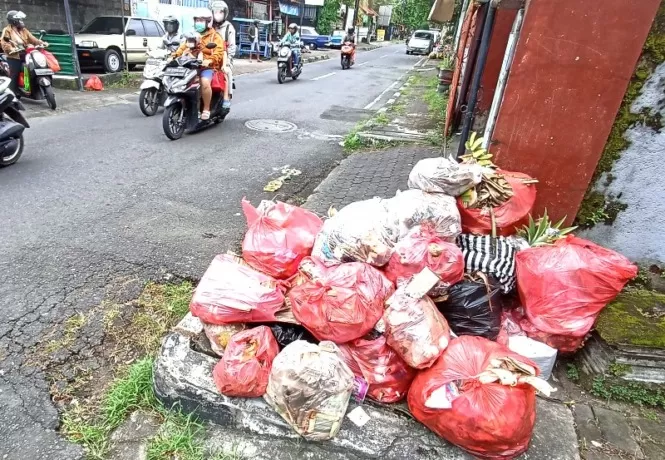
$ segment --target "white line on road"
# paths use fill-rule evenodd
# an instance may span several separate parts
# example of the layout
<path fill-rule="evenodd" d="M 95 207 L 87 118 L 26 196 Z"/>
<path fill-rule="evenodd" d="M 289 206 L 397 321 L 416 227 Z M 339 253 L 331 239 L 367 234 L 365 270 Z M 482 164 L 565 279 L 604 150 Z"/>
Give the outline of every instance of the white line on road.
<path fill-rule="evenodd" d="M 380 101 L 383 96 L 389 91 L 396 86 L 399 80 L 394 82 L 380 94 L 379 94 L 375 99 L 363 108 L 367 110 L 371 109 L 373 105 Z"/>
<path fill-rule="evenodd" d="M 358 66 L 363 66 L 369 63 L 371 61 L 365 61 L 367 62 L 359 63 Z"/>
<path fill-rule="evenodd" d="M 384 54 L 386 55 L 383 55 L 379 58 L 384 58 L 389 56 L 389 54 Z"/>
<path fill-rule="evenodd" d="M 336 74 L 336 72 L 330 72 L 332 73 L 325 74 L 318 77 L 313 78 L 310 80 L 315 81 L 320 80 L 331 76 Z"/>

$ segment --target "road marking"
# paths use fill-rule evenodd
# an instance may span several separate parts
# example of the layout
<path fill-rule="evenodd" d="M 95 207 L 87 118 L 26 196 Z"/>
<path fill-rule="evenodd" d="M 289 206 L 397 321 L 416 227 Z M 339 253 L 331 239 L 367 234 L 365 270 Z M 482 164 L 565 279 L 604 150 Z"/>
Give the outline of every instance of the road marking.
<path fill-rule="evenodd" d="M 398 80 L 394 82 L 380 94 L 371 102 L 363 108 L 365 109 L 363 110 L 369 110 L 375 104 L 380 101 L 383 96 L 389 91 L 396 86 L 399 81 L 400 80 Z"/>
<path fill-rule="evenodd" d="M 336 74 L 336 72 L 330 72 L 332 73 L 325 74 L 318 77 L 313 78 L 310 80 L 315 81 L 320 80 L 331 76 Z"/>
<path fill-rule="evenodd" d="M 365 61 L 367 62 L 359 63 L 358 66 L 362 66 L 367 64 L 371 61 Z"/>
<path fill-rule="evenodd" d="M 389 56 L 389 54 L 386 54 L 382 56 L 379 58 L 384 58 Z"/>

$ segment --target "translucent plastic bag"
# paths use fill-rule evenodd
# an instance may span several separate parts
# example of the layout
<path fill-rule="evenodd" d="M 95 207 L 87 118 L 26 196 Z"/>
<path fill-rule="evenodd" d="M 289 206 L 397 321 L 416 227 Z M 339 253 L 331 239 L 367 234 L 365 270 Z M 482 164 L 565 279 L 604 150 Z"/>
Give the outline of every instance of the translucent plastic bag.
<path fill-rule="evenodd" d="M 316 236 L 323 226 L 323 222 L 319 217 L 307 210 L 281 202 L 262 201 L 256 209 L 247 201 L 243 200 L 242 205 L 248 226 L 243 242 L 243 258 L 252 267 L 262 272 L 279 279 L 289 278 L 297 272 L 300 261 L 311 253 Z"/>
<path fill-rule="evenodd" d="M 223 356 L 225 348 L 226 348 L 231 338 L 236 334 L 243 331 L 248 327 L 244 324 L 240 323 L 217 325 L 203 322 L 203 328 L 207 338 L 208 338 L 212 349 L 219 357 Z"/>
<path fill-rule="evenodd" d="M 409 281 L 411 277 L 421 272 L 424 268 L 428 268 L 440 278 L 440 282 L 428 294 L 435 298 L 444 295 L 449 287 L 462 279 L 464 272 L 464 262 L 461 250 L 454 244 L 445 241 L 427 229 L 415 228 L 407 236 L 398 242 L 387 266 L 384 271 L 387 277 L 399 286 Z"/>
<path fill-rule="evenodd" d="M 276 322 L 275 314 L 284 307 L 284 296 L 281 288 L 273 278 L 258 272 L 246 265 L 240 258 L 227 254 L 216 256 L 202 278 L 194 293 L 190 306 L 190 310 L 193 315 L 200 318 L 204 322 L 214 324 L 263 322 Z"/>
<path fill-rule="evenodd" d="M 389 223 L 389 216 L 383 200 L 376 198 L 375 199 L 352 203 L 340 210 L 325 222 L 322 230 L 317 236 L 312 255 L 328 265 L 346 262 L 364 262 L 379 267 L 387 263 L 391 255 L 398 231 L 395 225 Z"/>
<path fill-rule="evenodd" d="M 637 276 L 637 267 L 623 256 L 611 250 L 603 248 L 591 242 L 573 236 L 569 236 L 549 246 L 531 248 L 518 253 L 516 259 L 518 287 L 521 301 L 529 321 L 540 331 L 551 334 L 582 338 L 589 332 L 601 310 L 618 295 L 628 281 Z"/>
<path fill-rule="evenodd" d="M 536 198 L 536 187 L 532 184 L 525 184 L 524 180 L 531 181 L 531 177 L 521 173 L 496 170 L 499 174 L 503 175 L 513 191 L 513 196 L 500 206 L 492 209 L 497 229 L 497 234 L 503 236 L 513 235 L 522 226 L 528 223 L 528 216 L 534 205 Z M 483 235 L 492 234 L 492 214 L 489 209 L 466 209 L 462 203 L 462 199 L 458 198 L 458 205 L 464 233 Z"/>
<path fill-rule="evenodd" d="M 337 343 L 343 343 L 362 337 L 371 330 L 383 314 L 383 303 L 394 289 L 392 283 L 379 271 L 370 265 L 358 262 L 353 262 L 326 268 L 321 278 L 306 282 L 290 290 L 288 296 L 295 318 L 311 332 L 318 340 L 333 340 Z"/>
<path fill-rule="evenodd" d="M 369 385 L 367 394 L 370 398 L 382 403 L 396 403 L 405 398 L 411 383 L 416 374 L 415 370 L 410 368 L 399 356 L 396 352 L 387 345 L 385 337 L 381 336 L 373 340 L 359 339 L 339 346 L 345 361 L 355 375 L 364 379 Z"/>
<path fill-rule="evenodd" d="M 48 51 L 42 48 L 41 53 L 46 57 L 47 65 L 49 69 L 56 73 L 61 71 L 61 67 L 57 59 L 53 54 Z"/>
<path fill-rule="evenodd" d="M 411 189 L 417 189 L 431 193 L 442 193 L 450 196 L 457 197 L 481 182 L 482 176 L 482 167 L 475 164 L 461 164 L 451 159 L 440 157 L 428 158 L 419 161 L 414 167 L 409 175 L 408 186 Z"/>
<path fill-rule="evenodd" d="M 395 197 L 385 201 L 385 205 L 389 212 L 389 223 L 391 228 L 397 228 L 397 240 L 406 237 L 409 231 L 417 227 L 425 227 L 444 240 L 454 243 L 462 228 L 460 214 L 454 198 L 440 193 L 427 193 L 420 190 L 407 190 L 398 193 Z"/>
<path fill-rule="evenodd" d="M 431 368 L 418 374 L 412 384 L 408 397 L 409 409 L 416 419 L 443 438 L 482 459 L 513 459 L 527 450 L 532 434 L 536 416 L 536 391 L 532 385 L 543 385 L 534 379 L 537 369 L 536 364 L 496 343 L 480 337 L 464 336 L 452 341 L 443 355 Z M 501 380 L 493 370 L 497 368 L 505 380 Z"/>
<path fill-rule="evenodd" d="M 331 342 L 322 342 L 318 345 L 300 341 L 296 341 L 284 348 L 273 362 L 268 385 L 264 398 L 293 428 L 298 434 L 310 441 L 320 441 L 332 439 L 339 432 L 354 386 L 354 375 L 344 362 L 337 346 Z"/>
<path fill-rule="evenodd" d="M 386 329 L 385 333 L 387 344 L 396 351 L 407 364 L 416 369 L 424 369 L 430 367 L 443 352 L 450 341 L 450 329 L 445 319 L 437 309 L 432 300 L 426 296 L 417 300 L 411 297 L 405 292 L 405 287 L 400 287 L 386 302 L 386 308 L 383 318 Z"/>
<path fill-rule="evenodd" d="M 279 351 L 278 345 L 270 329 L 265 326 L 260 326 L 234 335 L 229 342 L 222 358 L 213 371 L 213 378 L 218 388 L 222 394 L 235 397 L 260 397 L 265 394 L 272 364 Z"/>

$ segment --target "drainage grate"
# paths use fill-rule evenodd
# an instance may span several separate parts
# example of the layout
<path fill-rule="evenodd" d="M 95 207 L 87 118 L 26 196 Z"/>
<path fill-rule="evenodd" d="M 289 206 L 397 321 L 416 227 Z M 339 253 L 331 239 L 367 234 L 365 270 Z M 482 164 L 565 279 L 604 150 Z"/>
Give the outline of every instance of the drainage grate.
<path fill-rule="evenodd" d="M 245 123 L 245 126 L 249 129 L 263 132 L 280 133 L 291 132 L 297 130 L 297 126 L 290 122 L 281 120 L 263 119 L 257 119 L 255 120 L 250 120 Z"/>

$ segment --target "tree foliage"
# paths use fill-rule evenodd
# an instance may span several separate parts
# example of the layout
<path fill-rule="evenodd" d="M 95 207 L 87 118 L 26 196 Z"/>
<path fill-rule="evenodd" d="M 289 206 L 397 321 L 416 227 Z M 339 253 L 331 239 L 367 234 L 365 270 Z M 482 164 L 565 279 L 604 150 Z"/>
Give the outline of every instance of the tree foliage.
<path fill-rule="evenodd" d="M 325 0 L 323 6 L 320 10 L 317 20 L 317 30 L 320 34 L 327 35 L 331 34 L 334 30 L 339 17 L 339 12 L 341 4 L 340 0 Z"/>
<path fill-rule="evenodd" d="M 396 3 L 393 13 L 393 22 L 397 24 L 403 24 L 408 30 L 428 29 L 428 15 L 435 0 L 404 0 Z"/>

